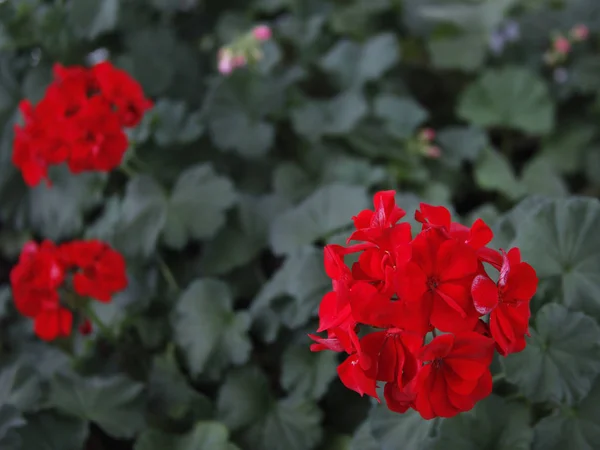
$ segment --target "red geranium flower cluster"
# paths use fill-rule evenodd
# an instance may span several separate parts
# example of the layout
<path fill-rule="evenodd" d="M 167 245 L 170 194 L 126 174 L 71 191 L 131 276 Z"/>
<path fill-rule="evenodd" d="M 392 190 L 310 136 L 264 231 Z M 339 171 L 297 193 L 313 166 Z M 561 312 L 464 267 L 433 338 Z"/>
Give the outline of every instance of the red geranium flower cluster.
<path fill-rule="evenodd" d="M 34 319 L 34 331 L 41 339 L 48 340 L 70 335 L 73 323 L 73 315 L 70 309 L 61 304 L 59 291 L 65 287 L 66 281 L 70 281 L 73 292 L 82 297 L 90 297 L 102 302 L 109 302 L 113 294 L 126 288 L 127 282 L 125 261 L 121 255 L 106 244 L 98 240 L 82 241 L 75 241 L 58 246 L 47 240 L 39 244 L 31 241 L 24 246 L 17 265 L 13 267 L 10 276 L 13 295 L 16 307 L 23 315 Z"/>
<path fill-rule="evenodd" d="M 76 174 L 86 171 L 111 171 L 119 165 L 128 146 L 128 141 L 123 129 L 137 125 L 145 112 L 153 105 L 145 96 L 140 85 L 125 72 L 112 66 L 110 62 L 102 62 L 90 68 L 78 66 L 64 67 L 57 63 L 53 69 L 55 80 L 46 90 L 44 98 L 34 107 L 29 101 L 22 101 L 19 106 L 24 118 L 24 127 L 16 126 L 12 161 L 21 171 L 25 182 L 31 187 L 48 177 L 48 167 L 66 162 L 71 171 Z"/>
<path fill-rule="evenodd" d="M 537 277 L 533 268 L 521 260 L 519 249 L 514 248 L 506 252 L 487 248 L 494 234 L 480 218 L 469 228 L 453 221 L 447 208 L 422 204 L 414 216 L 423 228 L 413 240 L 409 222 L 399 222 L 406 213 L 395 204 L 395 191 L 383 191 L 374 195 L 374 210 L 364 210 L 352 219 L 356 229 L 348 240 L 362 242 L 351 246 L 329 245 L 325 247 L 324 261 L 327 274 L 332 280 L 333 290 L 323 297 L 319 311 L 319 332 L 327 332 L 327 338 L 309 335 L 316 342 L 310 346 L 313 351 L 329 350 L 348 353 L 348 357 L 337 369 L 343 385 L 362 395 L 366 394 L 379 400 L 377 390 L 378 382 L 385 383 L 384 394 L 388 408 L 401 414 L 410 408 L 417 410 L 423 418 L 450 417 L 469 409 L 492 392 L 491 364 L 495 348 L 502 356 L 524 349 L 530 313 L 529 303 L 537 288 Z M 344 262 L 345 255 L 361 253 L 350 269 Z M 488 275 L 485 265 L 500 272 L 497 283 Z M 489 314 L 489 324 L 481 318 Z"/>

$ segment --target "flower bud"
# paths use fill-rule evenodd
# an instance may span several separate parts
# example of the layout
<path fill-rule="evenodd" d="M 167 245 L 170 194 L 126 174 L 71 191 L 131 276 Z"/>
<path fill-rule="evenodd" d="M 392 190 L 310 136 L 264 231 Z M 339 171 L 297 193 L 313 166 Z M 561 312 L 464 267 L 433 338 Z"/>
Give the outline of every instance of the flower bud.
<path fill-rule="evenodd" d="M 586 41 L 589 36 L 589 30 L 587 26 L 582 24 L 578 24 L 573 27 L 570 32 L 570 35 L 574 41 Z"/>
<path fill-rule="evenodd" d="M 269 27 L 265 25 L 260 25 L 255 27 L 252 31 L 252 33 L 255 38 L 256 39 L 260 41 L 266 41 L 270 39 L 272 35 L 272 31 L 271 31 L 270 27 Z"/>
<path fill-rule="evenodd" d="M 558 53 L 564 55 L 570 52 L 571 46 L 571 45 L 570 41 L 566 38 L 562 36 L 559 36 L 554 40 L 553 45 L 554 50 Z"/>

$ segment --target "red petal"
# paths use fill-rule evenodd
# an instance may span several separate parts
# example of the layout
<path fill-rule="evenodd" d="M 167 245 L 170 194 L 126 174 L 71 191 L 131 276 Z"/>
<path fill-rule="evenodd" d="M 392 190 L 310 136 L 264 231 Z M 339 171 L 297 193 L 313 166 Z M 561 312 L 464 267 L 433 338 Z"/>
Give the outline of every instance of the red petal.
<path fill-rule="evenodd" d="M 482 316 L 488 314 L 495 309 L 499 302 L 498 289 L 495 283 L 488 277 L 479 275 L 474 278 L 471 290 L 472 295 L 475 308 Z"/>
<path fill-rule="evenodd" d="M 450 334 L 443 334 L 436 337 L 428 344 L 423 347 L 420 351 L 418 355 L 418 359 L 422 361 L 432 361 L 438 358 L 442 358 L 448 355 L 450 352 L 454 343 L 454 335 Z"/>
<path fill-rule="evenodd" d="M 357 354 L 349 356 L 345 361 L 338 366 L 337 371 L 341 381 L 348 388 L 358 393 L 362 396 L 366 394 L 379 400 L 376 390 L 376 381 L 367 377 L 365 373 L 362 369 L 359 363 Z"/>
<path fill-rule="evenodd" d="M 392 412 L 402 413 L 406 412 L 413 404 L 417 394 L 415 393 L 412 385 L 407 386 L 402 389 L 398 387 L 395 383 L 386 383 L 384 390 L 384 395 L 387 406 Z"/>
<path fill-rule="evenodd" d="M 493 238 L 493 233 L 490 227 L 481 219 L 477 219 L 471 227 L 469 237 L 467 241 L 468 245 L 475 249 L 478 249 L 488 244 Z"/>
<path fill-rule="evenodd" d="M 451 223 L 451 215 L 448 209 L 442 206 L 434 206 L 424 203 L 420 203 L 420 209 L 415 214 L 415 219 L 423 223 L 424 220 L 432 225 L 442 227 L 449 230 Z"/>
<path fill-rule="evenodd" d="M 534 296 L 537 289 L 538 279 L 535 270 L 527 263 L 522 262 L 513 267 L 508 275 L 505 296 L 521 301 L 529 301 Z"/>
<path fill-rule="evenodd" d="M 441 282 L 444 281 L 458 280 L 472 275 L 476 272 L 478 267 L 477 262 L 477 255 L 471 247 L 453 240 L 449 240 L 442 243 L 437 253 L 437 271 Z"/>

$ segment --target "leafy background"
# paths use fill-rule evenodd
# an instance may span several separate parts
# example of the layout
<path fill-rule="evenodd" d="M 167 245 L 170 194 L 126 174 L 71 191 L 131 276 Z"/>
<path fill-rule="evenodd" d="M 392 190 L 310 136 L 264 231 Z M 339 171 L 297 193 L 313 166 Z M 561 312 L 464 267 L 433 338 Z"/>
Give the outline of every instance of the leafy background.
<path fill-rule="evenodd" d="M 599 52 L 600 4 L 597 0 L 544 1 L 488 0 L 177 0 L 0 0 L 0 283 L 0 447 L 4 450 L 165 450 L 312 450 L 477 449 L 592 450 L 600 448 L 600 139 L 600 56 Z M 336 377 L 337 354 L 309 352 L 307 333 L 316 330 L 315 313 L 322 294 L 331 287 L 322 269 L 322 244 L 346 239 L 352 215 L 369 205 L 369 196 L 377 189 L 398 189 L 398 203 L 411 214 L 420 201 L 446 205 L 467 225 L 477 216 L 494 225 L 496 248 L 517 245 L 541 277 L 540 288 L 534 300 L 531 338 L 525 351 L 494 362 L 493 373 L 506 375 L 492 396 L 457 418 L 425 422 L 415 413 L 396 415 L 344 388 Z M 132 134 L 128 162 L 139 174 L 129 178 L 122 173 L 71 175 L 63 167 L 51 172 L 55 187 L 27 189 L 10 161 L 13 124 L 18 120 L 17 101 L 41 99 L 54 62 L 83 65 L 97 49 L 108 49 L 111 60 L 134 75 L 157 104 Z M 64 343 L 44 344 L 33 337 L 31 322 L 15 314 L 7 277 L 24 241 L 31 238 L 61 240 L 93 236 L 109 241 L 127 256 L 131 285 L 109 305 L 98 305 L 96 312 L 114 331 L 116 341 L 97 332 L 86 339 L 74 333 L 70 357 Z M 264 57 L 256 67 L 223 78 L 216 71 L 216 50 L 260 22 L 272 26 L 275 37 L 264 45 Z M 553 32 L 566 32 L 578 22 L 590 27 L 590 41 L 575 45 L 565 67 L 567 79 L 559 81 L 542 60 Z M 433 161 L 411 150 L 411 140 L 424 125 L 436 128 L 442 157 Z M 520 36 L 499 54 L 489 48 L 490 39 L 509 19 L 520 25 Z"/>

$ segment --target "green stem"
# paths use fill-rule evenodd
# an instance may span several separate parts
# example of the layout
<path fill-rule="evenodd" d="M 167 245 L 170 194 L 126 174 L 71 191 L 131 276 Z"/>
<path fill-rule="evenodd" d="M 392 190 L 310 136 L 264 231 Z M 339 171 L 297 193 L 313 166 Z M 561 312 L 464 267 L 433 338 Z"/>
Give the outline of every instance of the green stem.
<path fill-rule="evenodd" d="M 124 163 L 120 165 L 119 168 L 125 175 L 131 178 L 135 177 L 137 175 L 135 171 L 128 166 L 128 165 Z"/>
<path fill-rule="evenodd" d="M 174 292 L 180 292 L 180 287 L 177 282 L 172 272 L 161 256 L 157 254 L 157 262 L 162 275 L 169 286 Z"/>
<path fill-rule="evenodd" d="M 505 379 L 505 373 L 499 373 L 495 375 L 492 378 L 493 383 L 496 384 L 496 383 Z"/>
<path fill-rule="evenodd" d="M 116 342 L 116 337 L 112 329 L 102 322 L 102 321 L 98 316 L 93 308 L 90 303 L 85 307 L 85 311 L 86 317 L 88 317 L 91 322 L 96 326 L 107 339 L 114 343 Z"/>

